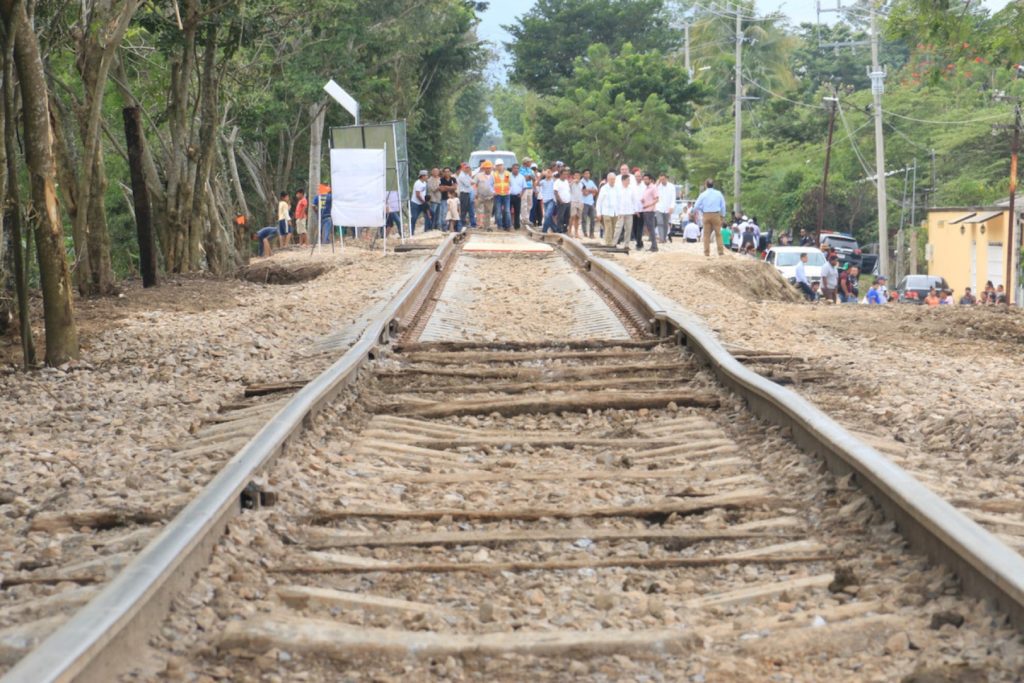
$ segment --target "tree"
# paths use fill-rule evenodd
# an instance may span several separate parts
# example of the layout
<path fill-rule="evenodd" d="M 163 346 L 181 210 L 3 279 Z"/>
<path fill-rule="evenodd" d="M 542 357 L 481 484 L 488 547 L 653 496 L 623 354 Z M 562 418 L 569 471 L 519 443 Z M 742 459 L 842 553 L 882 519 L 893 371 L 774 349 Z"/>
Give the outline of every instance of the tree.
<path fill-rule="evenodd" d="M 511 80 L 541 94 L 557 94 L 563 92 L 562 81 L 572 76 L 574 60 L 595 44 L 605 44 L 613 56 L 628 42 L 652 50 L 668 51 L 679 38 L 670 30 L 664 0 L 538 0 L 515 24 L 504 26 L 514 39 L 505 45 L 513 58 Z"/>
<path fill-rule="evenodd" d="M 565 95 L 544 97 L 538 125 L 543 146 L 549 157 L 567 158 L 575 165 L 600 169 L 626 162 L 654 170 L 680 170 L 688 139 L 686 123 L 703 92 L 701 87 L 689 82 L 685 68 L 657 52 L 638 53 L 626 42 L 618 56 L 613 56 L 608 47 L 602 44 L 592 45 L 585 56 L 576 60 L 573 77 L 567 84 Z"/>
<path fill-rule="evenodd" d="M 20 86 L 22 106 L 22 126 L 25 162 L 28 170 L 34 216 L 33 225 L 43 298 L 46 347 L 45 360 L 50 365 L 59 365 L 79 356 L 78 337 L 73 312 L 70 272 L 65 256 L 63 226 L 57 198 L 56 177 L 48 93 L 43 63 L 36 34 L 32 29 L 23 0 L 3 0 L 0 4 L 0 11 L 6 24 L 8 40 L 13 40 L 14 63 Z"/>

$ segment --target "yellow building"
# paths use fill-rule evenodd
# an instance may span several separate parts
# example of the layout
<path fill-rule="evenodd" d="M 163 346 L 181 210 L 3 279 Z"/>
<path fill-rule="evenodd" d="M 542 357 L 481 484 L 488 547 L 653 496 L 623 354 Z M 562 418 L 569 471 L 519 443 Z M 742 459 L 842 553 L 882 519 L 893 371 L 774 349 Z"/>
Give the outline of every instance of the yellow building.
<path fill-rule="evenodd" d="M 959 298 L 968 286 L 975 292 L 983 289 L 989 280 L 995 285 L 1005 284 L 1007 222 L 1009 214 L 1007 201 L 992 206 L 939 208 L 928 211 L 928 240 L 925 254 L 928 266 L 927 274 L 943 276 Z M 1019 213 L 1023 197 L 1019 197 L 1015 209 Z"/>

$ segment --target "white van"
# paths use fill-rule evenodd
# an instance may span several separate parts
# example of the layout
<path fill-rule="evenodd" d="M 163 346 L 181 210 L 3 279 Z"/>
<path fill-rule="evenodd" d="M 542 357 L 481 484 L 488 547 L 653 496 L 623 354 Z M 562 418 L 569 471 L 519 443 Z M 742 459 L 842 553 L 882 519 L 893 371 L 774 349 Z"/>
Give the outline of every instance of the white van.
<path fill-rule="evenodd" d="M 517 158 L 515 152 L 500 150 L 493 151 L 485 150 L 479 150 L 474 152 L 470 155 L 469 164 L 474 174 L 475 174 L 483 162 L 488 159 L 494 165 L 499 159 L 503 162 L 506 170 L 510 170 L 513 164 L 517 163 Z"/>

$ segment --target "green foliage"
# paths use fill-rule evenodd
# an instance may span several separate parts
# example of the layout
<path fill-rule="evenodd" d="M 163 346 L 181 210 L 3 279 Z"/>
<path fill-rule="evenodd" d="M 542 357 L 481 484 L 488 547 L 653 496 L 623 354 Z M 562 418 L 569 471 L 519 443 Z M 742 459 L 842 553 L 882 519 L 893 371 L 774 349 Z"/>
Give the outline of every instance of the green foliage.
<path fill-rule="evenodd" d="M 677 38 L 669 28 L 664 0 L 537 0 L 529 11 L 520 17 L 517 23 L 503 27 L 514 37 L 507 45 L 513 60 L 511 80 L 539 94 L 565 94 L 563 82 L 573 76 L 575 58 L 586 54 L 591 45 L 604 44 L 614 56 L 627 41 L 650 50 L 666 51 L 675 45 Z"/>
<path fill-rule="evenodd" d="M 559 158 L 569 159 L 575 166 L 603 169 L 627 163 L 640 165 L 646 169 L 679 171 L 683 168 L 687 142 L 686 121 L 692 114 L 694 102 L 702 95 L 702 88 L 689 82 L 685 69 L 673 59 L 654 51 L 638 53 L 627 42 L 617 57 L 603 44 L 592 45 L 585 56 L 576 60 L 572 79 L 566 81 L 565 95 L 542 97 L 536 121 L 543 156 L 548 159 Z"/>

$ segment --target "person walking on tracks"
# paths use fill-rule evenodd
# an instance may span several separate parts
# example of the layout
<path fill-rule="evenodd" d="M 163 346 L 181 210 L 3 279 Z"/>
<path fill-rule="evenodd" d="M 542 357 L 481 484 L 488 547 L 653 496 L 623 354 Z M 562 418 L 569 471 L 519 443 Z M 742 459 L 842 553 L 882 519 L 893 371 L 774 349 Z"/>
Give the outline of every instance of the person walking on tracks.
<path fill-rule="evenodd" d="M 596 203 L 596 210 L 597 218 L 602 227 L 604 243 L 609 247 L 613 246 L 616 228 L 618 208 L 618 188 L 616 183 L 617 177 L 614 172 L 609 172 L 604 183 L 599 192 Z"/>
<path fill-rule="evenodd" d="M 723 216 L 726 212 L 726 205 L 724 195 L 714 187 L 714 180 L 709 178 L 705 183 L 706 188 L 698 197 L 693 208 L 701 213 L 703 228 L 703 248 L 705 257 L 710 257 L 710 240 L 713 233 L 717 244 L 718 257 L 724 256 L 725 252 L 721 233 Z"/>
<path fill-rule="evenodd" d="M 651 174 L 647 173 L 643 175 L 642 209 L 641 213 L 644 229 L 647 233 L 650 240 L 650 252 L 658 252 L 657 219 L 656 221 L 657 206 L 659 201 L 658 192 L 658 187 L 655 183 Z"/>
<path fill-rule="evenodd" d="M 510 210 L 511 178 L 510 173 L 505 169 L 503 160 L 497 159 L 493 174 L 494 199 L 496 227 L 503 230 L 510 230 L 512 222 Z"/>
<path fill-rule="evenodd" d="M 482 163 L 480 170 L 473 178 L 473 186 L 476 194 L 475 205 L 478 227 L 486 230 L 490 229 L 490 221 L 494 206 L 494 179 L 492 173 L 493 164 L 488 160 Z"/>

